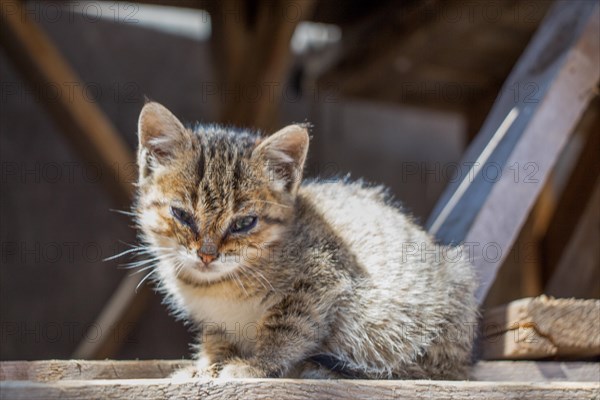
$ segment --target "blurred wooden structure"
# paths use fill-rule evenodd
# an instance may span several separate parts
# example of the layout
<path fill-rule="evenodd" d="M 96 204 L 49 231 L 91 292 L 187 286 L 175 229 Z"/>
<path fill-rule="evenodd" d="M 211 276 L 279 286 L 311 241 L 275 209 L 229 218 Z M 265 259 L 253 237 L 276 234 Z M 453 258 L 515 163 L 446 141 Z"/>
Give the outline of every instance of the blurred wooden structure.
<path fill-rule="evenodd" d="M 482 254 L 472 260 L 479 274 L 480 282 L 478 297 L 482 303 L 501 266 L 527 218 L 565 145 L 591 100 L 595 97 L 600 77 L 600 68 L 598 64 L 600 41 L 596 34 L 600 28 L 600 12 L 596 3 L 581 2 L 574 4 L 558 2 L 551 10 L 508 78 L 480 132 L 468 148 L 461 164 L 471 166 L 461 179 L 449 185 L 430 218 L 428 225 L 430 231 L 443 243 L 471 243 L 483 249 L 493 247 L 494 255 Z M 517 101 L 509 91 L 509 87 L 522 86 L 533 82 L 538 91 L 530 98 Z M 518 172 L 531 170 L 533 174 L 523 176 L 510 173 L 516 167 Z"/>
<path fill-rule="evenodd" d="M 599 5 L 592 1 L 510 1 L 495 3 L 502 23 L 491 26 L 484 10 L 473 12 L 471 2 L 426 0 L 407 2 L 400 7 L 395 1 L 384 1 L 375 6 L 360 0 L 353 1 L 357 15 L 346 15 L 326 1 L 305 1 L 303 11 L 292 21 L 280 21 L 266 3 L 237 0 L 211 3 L 190 1 L 168 3 L 183 7 L 208 7 L 214 22 L 213 48 L 221 83 L 242 87 L 288 79 L 290 72 L 289 39 L 301 19 L 339 24 L 344 36 L 340 53 L 329 64 L 318 66 L 321 70 L 312 86 L 338 89 L 341 95 L 455 110 L 468 116 L 470 133 L 474 138 L 463 160 L 473 166 L 474 181 L 461 180 L 449 187 L 430 219 L 429 227 L 443 242 L 473 242 L 497 245 L 503 254 L 491 261 L 481 257 L 474 260 L 483 281 L 478 296 L 483 301 L 496 279 L 512 248 L 518 248 L 522 241 L 535 240 L 534 246 L 548 248 L 548 260 L 536 258 L 535 287 L 557 294 L 576 296 L 597 296 L 598 258 L 592 238 L 597 237 L 598 161 L 598 103 L 595 99 L 600 78 Z M 481 364 L 473 371 L 480 382 L 383 382 L 211 381 L 174 383 L 164 378 L 178 362 L 158 361 L 160 376 L 146 363 L 121 364 L 77 362 L 77 369 L 90 375 L 62 374 L 59 383 L 47 378 L 57 371 L 72 371 L 72 361 L 61 362 L 2 364 L 2 396 L 36 398 L 136 395 L 153 398 L 155 394 L 216 396 L 240 394 L 261 396 L 279 393 L 299 397 L 308 386 L 315 396 L 355 397 L 359 395 L 417 398 L 436 396 L 459 399 L 475 391 L 486 398 L 528 397 L 563 398 L 594 398 L 600 389 L 596 375 L 576 384 L 580 377 L 573 372 L 566 383 L 514 383 L 524 376 L 506 377 L 513 368 L 524 368 L 534 376 L 545 364 Z M 21 9 L 20 1 L 1 0 L 1 43 L 30 83 L 79 80 L 49 41 Z M 110 171 L 116 166 L 132 165 L 133 157 L 101 111 L 77 94 L 74 102 L 47 102 L 47 107 L 82 157 L 98 162 Z M 143 310 L 145 290 L 136 296 L 137 276 L 125 280 L 96 323 L 106 328 L 134 320 Z M 254 103 L 234 101 L 223 106 L 221 121 L 270 128 L 274 121 L 279 100 L 264 98 Z M 552 172 L 573 130 L 584 144 L 570 175 L 559 192 L 548 185 L 556 184 Z M 109 343 L 107 338 L 79 348 L 78 358 L 111 357 L 119 343 Z M 120 202 L 131 197 L 130 179 L 106 184 Z M 503 172 L 499 179 L 480 179 L 481 170 L 492 163 Z M 571 269 L 581 267 L 591 287 L 584 290 Z M 479 369 L 482 365 L 507 378 L 495 383 Z M 537 33 L 516 63 L 526 41 L 537 27 Z M 597 371 L 598 364 L 584 364 L 583 371 Z M 291 3 L 282 0 L 273 4 L 279 11 Z M 456 49 L 465 54 L 467 46 L 473 57 L 456 57 Z M 148 380 L 137 380 L 139 371 L 149 371 Z M 519 178 L 516 184 L 510 168 L 516 164 Z M 584 248 L 591 252 L 586 256 L 577 251 Z M 519 273 L 527 268 L 518 260 Z M 548 12 L 539 29 L 539 19 Z M 163 5 L 163 1 L 144 1 Z"/>

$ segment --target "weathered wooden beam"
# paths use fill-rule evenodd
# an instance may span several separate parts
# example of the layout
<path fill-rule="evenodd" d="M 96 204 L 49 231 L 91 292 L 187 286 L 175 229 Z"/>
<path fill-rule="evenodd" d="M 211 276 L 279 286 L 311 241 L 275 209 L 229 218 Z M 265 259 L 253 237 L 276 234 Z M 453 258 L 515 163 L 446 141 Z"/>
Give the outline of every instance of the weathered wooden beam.
<path fill-rule="evenodd" d="M 598 2 L 558 0 L 553 6 L 504 85 L 491 112 L 481 130 L 468 149 L 461 163 L 462 178 L 449 185 L 428 221 L 428 230 L 444 243 L 464 243 L 470 246 L 473 263 L 477 269 L 480 282 L 477 297 L 482 302 L 515 240 L 549 173 L 573 128 L 593 96 L 600 77 L 600 9 Z M 515 96 L 514 88 L 525 88 L 528 84 L 536 90 L 529 96 Z"/>
<path fill-rule="evenodd" d="M 33 93 L 40 95 L 40 99 L 64 135 L 81 157 L 87 162 L 95 164 L 101 171 L 100 180 L 108 190 L 117 208 L 129 207 L 133 194 L 133 185 L 136 175 L 136 166 L 132 152 L 110 121 L 96 104 L 87 97 L 85 91 L 86 87 L 41 28 L 31 19 L 20 1 L 12 0 L 0 0 L 0 42 L 7 53 L 9 60 L 13 62 L 25 81 L 34 87 Z M 94 329 L 100 329 L 104 333 L 98 340 L 91 342 L 83 342 L 75 353 L 78 357 L 87 358 L 114 356 L 120 344 L 113 332 L 120 332 L 122 338 L 143 310 L 148 289 L 143 287 L 137 295 L 135 289 L 142 278 L 139 274 L 129 276 L 123 280 L 99 318 L 94 324 Z M 60 87 L 63 94 L 55 98 L 42 95 L 45 91 L 38 88 Z"/>
<path fill-rule="evenodd" d="M 73 358 L 80 359 L 101 359 L 115 357 L 129 334 L 145 309 L 152 294 L 151 288 L 142 282 L 143 274 L 127 275 L 113 293 L 92 325 L 92 332 L 102 332 L 101 336 L 92 341 L 84 339 L 92 336 L 85 335 L 72 354 Z"/>
<path fill-rule="evenodd" d="M 30 17 L 19 0 L 0 0 L 0 42 L 6 53 L 26 82 L 32 86 L 33 90 L 59 127 L 61 131 L 85 162 L 92 162 L 101 169 L 100 180 L 109 191 L 118 208 L 130 205 L 136 173 L 135 162 L 131 151 L 110 121 L 96 104 L 86 95 L 86 87 L 41 28 Z M 46 91 L 39 88 L 60 88 L 60 96 L 43 95 Z"/>
<path fill-rule="evenodd" d="M 484 315 L 482 326 L 484 336 L 483 341 L 483 359 L 538 359 L 552 357 L 591 357 L 600 355 L 600 300 L 555 299 L 544 296 L 534 298 L 521 299 L 500 307 L 487 311 Z"/>
<path fill-rule="evenodd" d="M 123 379 L 157 379 L 166 378 L 178 369 L 193 365 L 191 360 L 100 360 L 96 361 L 90 360 L 42 360 L 38 361 L 8 361 L 0 362 L 0 381 L 11 380 L 24 380 L 42 382 L 51 382 L 63 380 Z"/>
<path fill-rule="evenodd" d="M 192 360 L 107 360 L 97 361 L 75 360 L 45 360 L 41 361 L 6 361 L 0 363 L 0 381 L 19 381 L 52 382 L 64 380 L 129 379 L 159 379 L 166 378 L 178 369 L 192 365 Z M 546 361 L 542 362 L 524 361 L 480 361 L 472 368 L 470 380 L 479 381 L 521 381 L 534 382 L 557 381 L 586 382 L 600 382 L 600 363 L 594 362 L 558 362 Z"/>
<path fill-rule="evenodd" d="M 600 363 L 596 362 L 567 362 L 545 361 L 536 362 L 534 361 L 480 361 L 472 368 L 471 375 L 471 379 L 477 381 L 511 381 L 515 382 L 519 381 L 536 382 L 556 381 L 587 382 L 600 382 Z"/>
<path fill-rule="evenodd" d="M 547 382 L 539 383 L 505 382 L 443 381 L 410 381 L 294 380 L 283 379 L 223 380 L 214 379 L 206 380 L 191 379 L 175 382 L 170 379 L 153 379 L 119 380 L 67 381 L 48 383 L 24 381 L 0 381 L 1 397 L 8 399 L 45 399 L 130 398 L 158 399 L 181 398 L 222 399 L 227 398 L 276 399 L 384 399 L 485 399 L 489 400 L 528 399 L 563 400 L 597 399 L 600 383 L 594 382 Z"/>

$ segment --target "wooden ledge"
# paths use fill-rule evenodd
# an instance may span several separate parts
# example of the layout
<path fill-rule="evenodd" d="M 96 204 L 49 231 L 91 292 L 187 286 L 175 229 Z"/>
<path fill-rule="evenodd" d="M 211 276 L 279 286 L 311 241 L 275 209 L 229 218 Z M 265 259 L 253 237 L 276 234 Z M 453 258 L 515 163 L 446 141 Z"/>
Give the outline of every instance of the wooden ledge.
<path fill-rule="evenodd" d="M 191 360 L 105 360 L 99 361 L 77 360 L 42 360 L 40 361 L 10 361 L 0 362 L 0 381 L 21 381 L 52 382 L 64 380 L 101 380 L 124 379 L 159 379 L 166 378 L 176 370 L 191 365 Z M 495 382 L 502 381 L 544 382 L 549 381 L 600 382 L 600 363 L 596 362 L 512 361 L 480 361 L 473 367 L 470 380 Z"/>
<path fill-rule="evenodd" d="M 503 400 L 511 398 L 529 399 L 596 399 L 600 390 L 600 384 L 591 382 L 489 382 L 467 381 L 416 381 L 302 380 L 274 379 L 222 380 L 187 380 L 176 382 L 170 379 L 129 379 L 127 380 L 77 380 L 48 383 L 25 381 L 5 381 L 1 383 L 1 398 L 23 399 L 135 398 L 153 399 L 174 398 L 192 398 L 213 399 L 236 398 L 338 399 L 376 398 L 381 399 L 439 399 L 475 399 Z"/>
<path fill-rule="evenodd" d="M 597 399 L 600 392 L 600 362 L 543 362 L 517 361 L 479 362 L 474 366 L 470 381 L 395 380 L 321 380 L 259 379 L 229 380 L 213 379 L 197 379 L 175 380 L 167 378 L 173 371 L 190 364 L 190 360 L 100 361 L 60 360 L 41 361 L 10 361 L 0 363 L 0 398 L 13 399 L 135 398 L 142 397 L 148 400 L 162 398 L 200 398 L 211 399 L 234 398 L 300 398 L 323 399 L 343 398 L 420 399 L 438 398 L 451 399 L 475 398 L 488 399 L 528 398 L 535 399 Z"/>

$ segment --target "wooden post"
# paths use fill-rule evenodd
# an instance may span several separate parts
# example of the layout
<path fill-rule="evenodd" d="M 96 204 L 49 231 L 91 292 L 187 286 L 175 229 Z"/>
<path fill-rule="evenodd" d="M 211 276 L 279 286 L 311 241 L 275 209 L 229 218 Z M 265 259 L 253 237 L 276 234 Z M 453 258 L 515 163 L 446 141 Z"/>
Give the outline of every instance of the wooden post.
<path fill-rule="evenodd" d="M 220 78 L 218 83 L 223 107 L 220 120 L 225 123 L 246 126 L 268 130 L 274 128 L 275 120 L 290 61 L 290 41 L 298 23 L 311 14 L 315 0 L 304 0 L 300 2 L 291 0 L 280 0 L 256 3 L 256 10 L 245 0 L 225 0 L 208 3 L 213 28 L 212 46 L 216 72 Z"/>

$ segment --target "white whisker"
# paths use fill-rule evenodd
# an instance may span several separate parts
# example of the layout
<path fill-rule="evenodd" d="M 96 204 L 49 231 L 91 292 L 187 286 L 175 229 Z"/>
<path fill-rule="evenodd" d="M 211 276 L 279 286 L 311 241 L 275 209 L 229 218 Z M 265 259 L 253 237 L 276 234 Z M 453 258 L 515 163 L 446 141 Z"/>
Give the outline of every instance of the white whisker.
<path fill-rule="evenodd" d="M 274 290 L 274 288 L 268 280 L 262 273 L 257 270 L 253 269 L 249 266 L 244 264 L 240 264 L 241 269 L 246 271 L 252 275 L 257 282 L 258 282 L 266 289 Z M 270 287 L 267 288 L 266 284 L 265 283 Z"/>
<path fill-rule="evenodd" d="M 121 210 L 117 209 L 109 209 L 109 211 L 129 216 L 136 216 L 136 214 L 134 212 Z"/>
<path fill-rule="evenodd" d="M 146 275 L 141 280 L 138 284 L 135 289 L 136 294 L 138 290 L 141 285 L 151 276 L 157 271 L 155 270 L 153 270 Z"/>
<path fill-rule="evenodd" d="M 158 264 L 153 264 L 148 266 L 147 266 L 133 272 L 128 275 L 131 276 L 132 276 L 140 273 L 149 269 L 155 268 L 157 265 Z"/>

